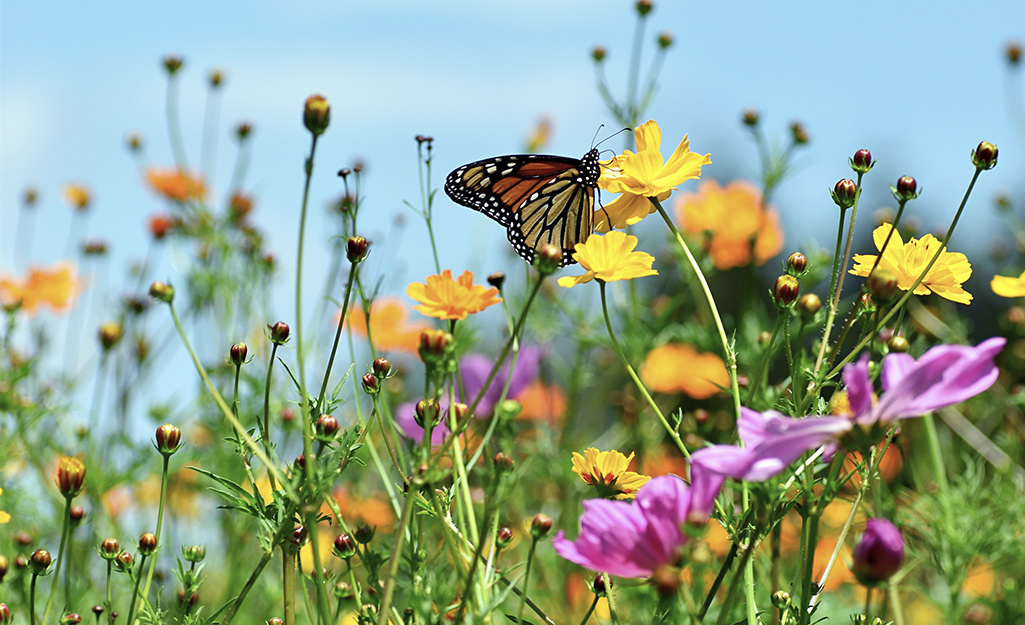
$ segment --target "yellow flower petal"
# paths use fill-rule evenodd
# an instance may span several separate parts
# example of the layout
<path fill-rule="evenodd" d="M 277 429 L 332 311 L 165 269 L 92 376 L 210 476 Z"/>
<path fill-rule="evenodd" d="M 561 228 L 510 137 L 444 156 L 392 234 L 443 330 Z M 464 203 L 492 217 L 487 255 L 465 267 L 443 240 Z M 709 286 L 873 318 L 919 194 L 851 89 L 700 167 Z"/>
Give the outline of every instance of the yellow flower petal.
<path fill-rule="evenodd" d="M 601 497 L 619 499 L 633 499 L 636 491 L 648 481 L 650 477 L 627 470 L 635 455 L 632 451 L 628 457 L 616 450 L 600 451 L 593 447 L 586 449 L 583 456 L 576 452 L 572 453 L 573 472 L 577 474 L 588 484 L 595 487 Z"/>
<path fill-rule="evenodd" d="M 441 274 L 426 277 L 426 284 L 414 283 L 407 286 L 407 295 L 422 304 L 413 308 L 424 314 L 441 319 L 458 320 L 464 319 L 469 316 L 503 300 L 498 295 L 498 289 L 473 284 L 473 274 L 466 270 L 457 280 L 453 280 L 451 270 L 446 270 Z"/>
<path fill-rule="evenodd" d="M 999 296 L 1009 298 L 1025 297 L 1025 271 L 1017 278 L 1001 276 L 994 276 L 991 282 L 991 288 L 994 293 Z"/>
<path fill-rule="evenodd" d="M 657 274 L 656 270 L 652 269 L 654 258 L 648 253 L 633 251 L 637 243 L 637 238 L 619 231 L 613 231 L 605 235 L 591 235 L 585 243 L 576 244 L 574 258 L 587 272 L 581 276 L 560 278 L 559 285 L 568 288 L 596 278 L 605 282 L 630 279 Z"/>

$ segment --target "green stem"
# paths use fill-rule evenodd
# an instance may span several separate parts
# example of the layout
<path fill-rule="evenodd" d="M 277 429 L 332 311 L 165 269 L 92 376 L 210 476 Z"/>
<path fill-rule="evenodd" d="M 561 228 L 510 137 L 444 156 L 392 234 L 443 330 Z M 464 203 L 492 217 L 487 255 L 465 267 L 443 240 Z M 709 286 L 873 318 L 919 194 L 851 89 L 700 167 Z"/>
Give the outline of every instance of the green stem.
<path fill-rule="evenodd" d="M 348 306 L 353 284 L 359 261 L 351 262 L 349 276 L 346 286 L 341 313 L 337 326 L 336 332 L 329 359 L 324 375 L 320 392 L 318 396 L 317 404 L 317 408 L 319 412 L 323 413 L 327 387 L 329 382 L 331 372 L 336 355 L 344 322 L 345 322 Z"/>
<path fill-rule="evenodd" d="M 670 424 L 654 401 L 628 361 L 626 356 L 616 337 L 612 327 L 607 305 L 606 284 L 602 279 L 596 279 L 599 285 L 603 314 L 607 330 L 614 349 L 628 375 L 654 412 L 665 430 L 681 452 L 686 458 L 690 457 L 689 451 L 686 447 L 676 428 Z"/>
<path fill-rule="evenodd" d="M 751 406 L 757 390 L 760 385 L 776 339 L 783 325 L 784 316 L 789 317 L 790 309 L 777 310 L 777 316 L 774 327 L 755 374 L 751 379 L 751 385 L 748 395 L 746 405 Z"/>
<path fill-rule="evenodd" d="M 57 561 L 54 580 L 48 598 L 42 621 L 44 625 L 48 622 L 48 618 L 51 611 L 59 580 L 60 571 L 63 560 L 63 555 L 70 528 L 70 510 L 73 497 L 64 496 L 66 502 L 63 520 L 62 534 L 57 557 Z M 70 597 L 65 597 L 65 603 L 70 602 Z M 33 576 L 33 592 L 34 590 L 35 576 Z"/>
<path fill-rule="evenodd" d="M 387 625 L 399 568 L 402 558 L 403 544 L 409 521 L 412 515 L 414 501 L 416 497 L 416 491 L 413 487 L 406 495 L 401 519 L 399 523 L 394 547 L 390 552 L 391 556 L 389 561 L 388 576 L 379 613 L 378 625 Z"/>
<path fill-rule="evenodd" d="M 170 455 L 163 455 L 163 466 L 161 480 L 161 486 L 158 510 L 158 516 L 155 534 L 157 547 L 153 554 L 149 569 L 147 573 L 147 580 L 142 594 L 148 598 L 157 559 L 156 555 L 161 545 L 160 539 L 162 527 L 162 522 L 165 503 L 168 479 L 168 470 Z"/>
<path fill-rule="evenodd" d="M 524 599 L 529 591 L 529 585 L 530 575 L 532 571 L 532 566 L 538 540 L 536 537 L 532 537 L 532 541 L 527 560 L 523 583 L 523 592 L 517 613 L 517 617 L 514 623 L 522 623 L 522 616 L 525 605 Z M 608 575 L 604 579 L 609 580 Z"/>
<path fill-rule="evenodd" d="M 270 392 L 273 368 L 278 345 L 275 341 L 272 345 L 265 384 L 264 397 L 264 405 L 261 437 L 265 452 L 268 457 L 271 455 L 270 440 L 270 429 L 269 410 Z M 268 477 L 271 491 L 276 490 L 276 484 L 268 468 Z"/>
<path fill-rule="evenodd" d="M 296 589 L 295 578 L 295 555 L 291 550 L 289 545 L 286 544 L 281 546 L 282 554 L 282 562 L 283 568 L 282 572 L 283 602 L 283 619 L 284 625 L 295 625 L 295 606 L 296 600 L 295 593 Z"/>
<path fill-rule="evenodd" d="M 713 317 L 718 335 L 722 346 L 731 383 L 731 392 L 733 400 L 735 417 L 739 420 L 741 402 L 737 374 L 737 366 L 736 357 L 727 337 L 713 296 L 701 269 L 682 236 L 680 234 L 675 225 L 666 213 L 658 199 L 654 197 L 648 197 L 649 201 L 654 205 L 685 255 L 699 282 Z"/>
<path fill-rule="evenodd" d="M 741 585 L 740 580 L 745 577 L 740 574 L 740 570 L 746 570 L 748 564 L 755 550 L 754 533 L 748 538 L 748 545 L 744 548 L 738 568 L 738 573 L 731 582 L 723 605 L 717 621 L 717 625 L 725 625 L 729 620 L 729 615 L 736 600 L 736 595 Z"/>

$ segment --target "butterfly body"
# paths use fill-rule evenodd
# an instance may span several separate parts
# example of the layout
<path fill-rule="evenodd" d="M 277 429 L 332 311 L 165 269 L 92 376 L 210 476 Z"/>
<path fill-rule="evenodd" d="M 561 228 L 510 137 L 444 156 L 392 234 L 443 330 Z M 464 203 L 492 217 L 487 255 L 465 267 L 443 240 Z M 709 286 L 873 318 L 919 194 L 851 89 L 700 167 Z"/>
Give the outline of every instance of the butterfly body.
<path fill-rule="evenodd" d="M 564 266 L 573 263 L 572 256 L 576 244 L 584 242 L 593 231 L 593 219 L 595 192 L 600 172 L 597 149 L 592 149 L 580 159 L 545 155 L 506 155 L 477 161 L 457 168 L 446 178 L 445 191 L 454 201 L 485 214 L 506 228 L 509 241 L 520 256 L 529 262 L 533 260 L 536 251 L 546 244 L 552 244 L 562 249 Z"/>

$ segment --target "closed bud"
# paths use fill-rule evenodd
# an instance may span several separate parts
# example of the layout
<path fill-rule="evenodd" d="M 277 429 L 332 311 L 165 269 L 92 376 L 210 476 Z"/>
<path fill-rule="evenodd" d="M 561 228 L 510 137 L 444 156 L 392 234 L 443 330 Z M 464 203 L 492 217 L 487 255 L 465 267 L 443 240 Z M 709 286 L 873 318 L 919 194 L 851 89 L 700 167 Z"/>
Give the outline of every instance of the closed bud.
<path fill-rule="evenodd" d="M 354 537 L 358 543 L 366 545 L 371 542 L 377 530 L 373 526 L 362 524 L 355 530 Z"/>
<path fill-rule="evenodd" d="M 378 379 L 382 379 L 387 378 L 391 371 L 391 365 L 390 361 L 384 358 L 378 358 L 373 361 L 372 366 L 373 375 Z"/>
<path fill-rule="evenodd" d="M 850 208 L 854 203 L 857 196 L 857 185 L 853 180 L 847 179 L 842 179 L 835 184 L 833 192 L 831 194 L 833 201 L 842 209 Z"/>
<path fill-rule="evenodd" d="M 422 331 L 420 336 L 419 353 L 422 360 L 426 363 L 435 363 L 444 358 L 447 352 L 454 342 L 454 337 L 449 333 L 439 329 L 428 329 Z"/>
<path fill-rule="evenodd" d="M 305 126 L 314 136 L 318 136 L 324 133 L 329 125 L 330 117 L 330 107 L 328 102 L 323 96 L 317 95 L 312 95 L 306 101 L 304 107 L 303 121 Z"/>
<path fill-rule="evenodd" d="M 16 533 L 14 537 L 16 544 L 21 547 L 26 547 L 30 545 L 34 540 L 32 535 L 27 532 L 22 530 Z"/>
<path fill-rule="evenodd" d="M 872 586 L 886 581 L 901 568 L 904 558 L 904 540 L 898 528 L 890 521 L 880 518 L 873 518 L 866 521 L 865 531 L 854 550 L 852 571 L 861 583 L 867 586 Z"/>
<path fill-rule="evenodd" d="M 774 592 L 771 598 L 772 605 L 779 610 L 783 610 L 789 603 L 790 597 L 789 593 L 782 590 Z"/>
<path fill-rule="evenodd" d="M 158 300 L 168 304 L 172 303 L 174 296 L 174 288 L 166 283 L 159 281 L 154 281 L 149 288 L 149 295 Z"/>
<path fill-rule="evenodd" d="M 94 614 L 98 617 L 104 613 L 105 609 L 102 605 L 94 605 L 91 609 Z"/>
<path fill-rule="evenodd" d="M 351 236 L 347 242 L 347 258 L 349 262 L 354 264 L 360 262 L 366 258 L 369 246 L 367 239 L 361 236 Z"/>
<path fill-rule="evenodd" d="M 602 46 L 595 46 L 592 50 L 591 55 L 593 60 L 598 63 L 602 62 L 605 58 L 606 54 L 606 49 Z"/>
<path fill-rule="evenodd" d="M 50 552 L 45 549 L 36 549 L 29 557 L 29 568 L 32 572 L 33 575 L 46 575 L 46 570 L 50 568 L 50 564 L 54 560 L 50 556 Z"/>
<path fill-rule="evenodd" d="M 782 308 L 790 307 L 797 300 L 799 293 L 799 282 L 794 276 L 787 274 L 783 274 L 776 279 L 773 289 L 773 297 L 777 307 Z"/>
<path fill-rule="evenodd" d="M 786 272 L 792 275 L 799 277 L 807 271 L 808 261 L 807 257 L 803 254 L 799 252 L 794 252 L 786 258 L 785 267 Z"/>
<path fill-rule="evenodd" d="M 110 351 L 119 341 L 123 335 L 123 327 L 120 323 L 114 322 L 109 322 L 101 324 L 99 332 L 99 339 L 104 351 Z"/>
<path fill-rule="evenodd" d="M 677 595 L 679 591 L 681 580 L 679 572 L 667 565 L 663 565 L 654 571 L 651 581 L 659 595 L 663 597 L 672 597 Z"/>
<path fill-rule="evenodd" d="M 252 130 L 252 125 L 247 122 L 240 122 L 236 127 L 236 135 L 240 141 L 245 139 L 251 134 Z"/>
<path fill-rule="evenodd" d="M 86 473 L 86 469 L 82 461 L 74 457 L 64 456 L 59 460 L 56 478 L 56 483 L 62 495 L 68 499 L 76 497 L 83 490 Z"/>
<path fill-rule="evenodd" d="M 850 166 L 855 172 L 862 173 L 867 173 L 874 165 L 870 151 L 866 149 L 860 149 L 855 152 L 853 157 L 850 161 Z"/>
<path fill-rule="evenodd" d="M 141 555 L 148 556 L 156 552 L 158 545 L 156 535 L 150 532 L 146 532 L 141 535 L 138 542 L 139 551 Z"/>
<path fill-rule="evenodd" d="M 125 143 L 128 149 L 133 152 L 136 152 L 142 149 L 143 143 L 143 139 L 141 135 L 133 132 L 126 136 Z"/>
<path fill-rule="evenodd" d="M 793 142 L 797 145 L 802 145 L 807 144 L 810 140 L 809 134 L 803 125 L 799 122 L 796 122 L 791 125 L 791 130 Z"/>
<path fill-rule="evenodd" d="M 437 425 L 440 415 L 440 406 L 432 399 L 425 399 L 416 403 L 414 416 L 417 425 L 425 429 L 431 428 Z"/>
<path fill-rule="evenodd" d="M 547 515 L 543 513 L 539 513 L 532 519 L 531 528 L 531 534 L 535 540 L 547 535 L 550 531 L 554 521 Z"/>
<path fill-rule="evenodd" d="M 653 8 L 653 3 L 649 0 L 639 0 L 635 6 L 637 13 L 641 16 L 645 16 L 650 13 Z"/>
<path fill-rule="evenodd" d="M 82 622 L 82 617 L 77 613 L 69 613 L 62 616 L 60 620 L 61 625 L 76 625 Z"/>
<path fill-rule="evenodd" d="M 2 582 L 7 573 L 9 569 L 10 564 L 8 559 L 6 556 L 0 555 L 0 582 Z"/>
<path fill-rule="evenodd" d="M 192 545 L 190 546 L 183 546 L 182 550 L 183 554 L 183 558 L 187 561 L 196 563 L 201 562 L 205 559 L 205 547 L 202 545 Z"/>
<path fill-rule="evenodd" d="M 657 42 L 661 49 L 667 49 L 672 45 L 674 41 L 674 37 L 672 33 L 668 31 L 663 31 L 658 35 Z"/>
<path fill-rule="evenodd" d="M 281 345 L 289 340 L 290 329 L 288 325 L 281 321 L 279 321 L 271 325 L 267 325 L 271 341 L 277 345 Z"/>
<path fill-rule="evenodd" d="M 134 557 L 130 552 L 124 551 L 118 555 L 114 561 L 115 568 L 120 572 L 127 572 L 131 570 L 134 565 Z"/>
<path fill-rule="evenodd" d="M 890 352 L 897 353 L 906 353 L 910 348 L 909 342 L 905 337 L 898 335 L 894 335 L 887 341 L 887 345 Z"/>
<path fill-rule="evenodd" d="M 458 402 L 446 409 L 444 419 L 446 423 L 452 424 L 453 422 L 457 425 L 463 421 L 469 411 L 469 407 L 463 403 Z"/>
<path fill-rule="evenodd" d="M 99 552 L 101 557 L 106 560 L 114 560 L 121 552 L 119 542 L 114 538 L 107 538 L 100 544 Z"/>
<path fill-rule="evenodd" d="M 607 581 L 605 574 L 600 574 L 592 581 L 592 590 L 596 596 L 602 597 L 606 596 L 608 591 L 614 585 L 610 577 Z"/>
<path fill-rule="evenodd" d="M 209 73 L 208 77 L 209 83 L 211 87 L 216 88 L 220 87 L 223 83 L 224 79 L 223 71 L 218 69 L 214 69 Z"/>
<path fill-rule="evenodd" d="M 347 534 L 340 534 L 334 541 L 333 553 L 338 557 L 345 560 L 348 560 L 356 554 L 356 546 L 351 537 Z"/>
<path fill-rule="evenodd" d="M 167 423 L 157 428 L 155 433 L 157 450 L 164 456 L 169 456 L 175 453 L 179 449 L 181 441 L 181 433 L 180 429 L 169 423 Z"/>
<path fill-rule="evenodd" d="M 9 608 L 5 603 L 0 603 L 0 625 L 8 625 L 13 623 L 13 617 Z"/>
<path fill-rule="evenodd" d="M 318 419 L 315 425 L 316 435 L 317 440 L 323 442 L 329 442 L 333 441 L 339 430 L 339 425 L 336 418 L 331 415 L 321 415 Z"/>
<path fill-rule="evenodd" d="M 898 179 L 896 186 L 890 188 L 898 201 L 909 201 L 918 197 L 916 180 L 910 176 L 903 176 Z"/>
<path fill-rule="evenodd" d="M 514 461 L 509 456 L 502 452 L 499 452 L 494 456 L 493 461 L 497 472 L 502 473 L 509 472 L 514 469 Z"/>
<path fill-rule="evenodd" d="M 877 307 L 875 301 L 870 293 L 862 293 L 857 300 L 857 306 L 863 314 L 870 314 L 876 311 Z"/>
<path fill-rule="evenodd" d="M 283 625 L 283 619 L 279 617 L 273 617 L 269 619 L 268 618 L 267 625 Z"/>
<path fill-rule="evenodd" d="M 342 600 L 351 600 L 355 595 L 353 590 L 350 584 L 341 580 L 335 584 L 332 590 L 335 598 Z"/>
<path fill-rule="evenodd" d="M 898 281 L 896 275 L 890 270 L 882 268 L 877 268 L 869 277 L 866 285 L 876 301 L 883 302 L 889 301 L 898 292 Z"/>
<path fill-rule="evenodd" d="M 163 66 L 169 75 L 173 75 L 183 66 L 183 60 L 180 56 L 174 55 L 168 55 L 163 58 Z"/>
<path fill-rule="evenodd" d="M 379 379 L 372 373 L 366 373 L 361 379 L 364 392 L 370 395 L 377 395 L 380 391 L 380 386 Z"/>
<path fill-rule="evenodd" d="M 1012 65 L 1017 65 L 1020 61 L 1022 53 L 1022 46 L 1017 43 L 1009 43 L 1005 50 L 1005 55 L 1008 61 Z"/>
<path fill-rule="evenodd" d="M 426 143 L 429 144 L 433 142 L 433 137 L 425 135 L 419 134 L 415 136 L 415 140 L 418 144 L 422 144 Z"/>
<path fill-rule="evenodd" d="M 232 345 L 229 351 L 229 359 L 231 363 L 237 367 L 245 364 L 248 353 L 248 349 L 245 343 L 240 342 Z"/>
<path fill-rule="evenodd" d="M 798 309 L 802 317 L 806 321 L 811 321 L 821 308 L 822 304 L 820 297 L 813 293 L 808 293 L 799 297 L 797 304 Z"/>
<path fill-rule="evenodd" d="M 514 536 L 512 530 L 507 527 L 501 527 L 496 536 L 496 545 L 500 550 L 510 545 Z"/>
<path fill-rule="evenodd" d="M 82 521 L 84 517 L 85 511 L 83 507 L 79 505 L 73 505 L 69 510 L 69 514 L 70 520 L 73 526 L 78 526 Z"/>
<path fill-rule="evenodd" d="M 563 263 L 563 252 L 561 248 L 551 244 L 544 244 L 537 252 L 533 264 L 539 273 L 543 276 L 549 275 L 555 272 Z"/>
<path fill-rule="evenodd" d="M 493 287 L 501 291 L 505 282 L 506 276 L 503 272 L 494 272 L 487 277 L 487 282 Z"/>
<path fill-rule="evenodd" d="M 972 153 L 972 162 L 979 170 L 988 170 L 994 168 L 997 162 L 998 150 L 995 145 L 986 141 L 982 141 Z"/>
<path fill-rule="evenodd" d="M 760 114 L 758 110 L 753 108 L 747 108 L 743 113 L 742 120 L 745 125 L 751 127 L 757 126 L 760 118 Z"/>
<path fill-rule="evenodd" d="M 758 333 L 756 340 L 759 346 L 763 346 L 769 343 L 772 336 L 770 332 L 766 331 L 762 331 Z"/>

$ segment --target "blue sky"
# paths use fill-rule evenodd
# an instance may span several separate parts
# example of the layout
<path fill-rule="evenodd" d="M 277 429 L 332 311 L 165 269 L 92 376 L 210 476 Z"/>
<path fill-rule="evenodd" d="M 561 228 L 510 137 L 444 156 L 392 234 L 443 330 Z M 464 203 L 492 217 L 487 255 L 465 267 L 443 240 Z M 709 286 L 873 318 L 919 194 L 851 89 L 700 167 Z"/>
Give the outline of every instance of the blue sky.
<path fill-rule="evenodd" d="M 165 207 L 143 187 L 123 143 L 127 132 L 140 132 L 152 163 L 172 163 L 163 117 L 165 81 L 159 59 L 170 52 L 185 56 L 181 84 L 183 129 L 193 162 L 198 161 L 207 72 L 217 66 L 227 75 L 221 106 L 220 145 L 213 188 L 223 192 L 234 160 L 232 129 L 240 119 L 254 123 L 253 156 L 246 184 L 257 196 L 256 220 L 279 259 L 282 284 L 291 285 L 304 155 L 309 141 L 300 121 L 302 102 L 316 92 L 332 103 L 332 124 L 320 144 L 312 192 L 310 284 L 321 285 L 326 244 L 317 231 L 325 203 L 340 192 L 336 169 L 366 160 L 364 234 L 379 241 L 371 270 L 387 274 L 386 289 L 399 293 L 410 280 L 422 280 L 429 262 L 423 225 L 401 202 L 418 199 L 414 135 L 435 136 L 435 184 L 462 162 L 521 150 L 527 133 L 542 115 L 555 123 L 550 153 L 581 156 L 600 125 L 616 127 L 597 95 L 589 52 L 596 43 L 608 48 L 607 73 L 614 90 L 623 90 L 633 26 L 633 3 L 620 1 L 410 2 L 387 1 L 352 3 L 198 2 L 4 3 L 0 23 L 0 270 L 14 267 L 14 226 L 23 188 L 30 183 L 40 190 L 33 258 L 44 263 L 62 257 L 71 214 L 58 195 L 63 183 L 82 180 L 96 196 L 86 235 L 111 241 L 115 273 L 146 252 L 145 217 Z M 866 183 L 866 211 L 888 203 L 888 186 L 903 174 L 915 175 L 925 193 L 910 209 L 926 229 L 944 225 L 953 214 L 972 172 L 968 153 L 983 138 L 1000 146 L 1000 165 L 981 180 L 951 249 L 984 251 L 1001 236 L 991 201 L 997 192 L 1025 193 L 1025 134 L 1006 111 L 1004 47 L 1009 40 L 1025 38 L 1025 3 L 1012 0 L 982 4 L 923 2 L 690 3 L 657 1 L 649 22 L 645 67 L 657 32 L 668 29 L 677 37 L 661 72 L 661 86 L 647 114 L 661 123 L 667 151 L 686 133 L 694 150 L 713 156 L 705 175 L 722 180 L 755 176 L 757 159 L 738 117 L 746 107 L 758 107 L 770 134 L 783 138 L 792 119 L 804 122 L 813 139 L 775 199 L 788 231 L 785 251 L 828 245 L 835 235 L 836 210 L 827 193 L 838 178 L 851 176 L 846 161 L 857 148 L 868 147 L 880 163 Z M 442 194 L 435 209 L 444 267 L 488 272 L 510 266 L 503 231 L 484 217 L 452 203 Z M 161 271 L 172 280 L 185 255 L 167 255 Z M 988 291 L 989 274 L 974 276 L 968 290 Z M 398 214 L 407 217 L 401 240 L 389 233 Z M 865 218 L 857 232 L 866 236 L 872 225 Z M 286 318 L 295 308 L 282 303 L 278 312 Z"/>

